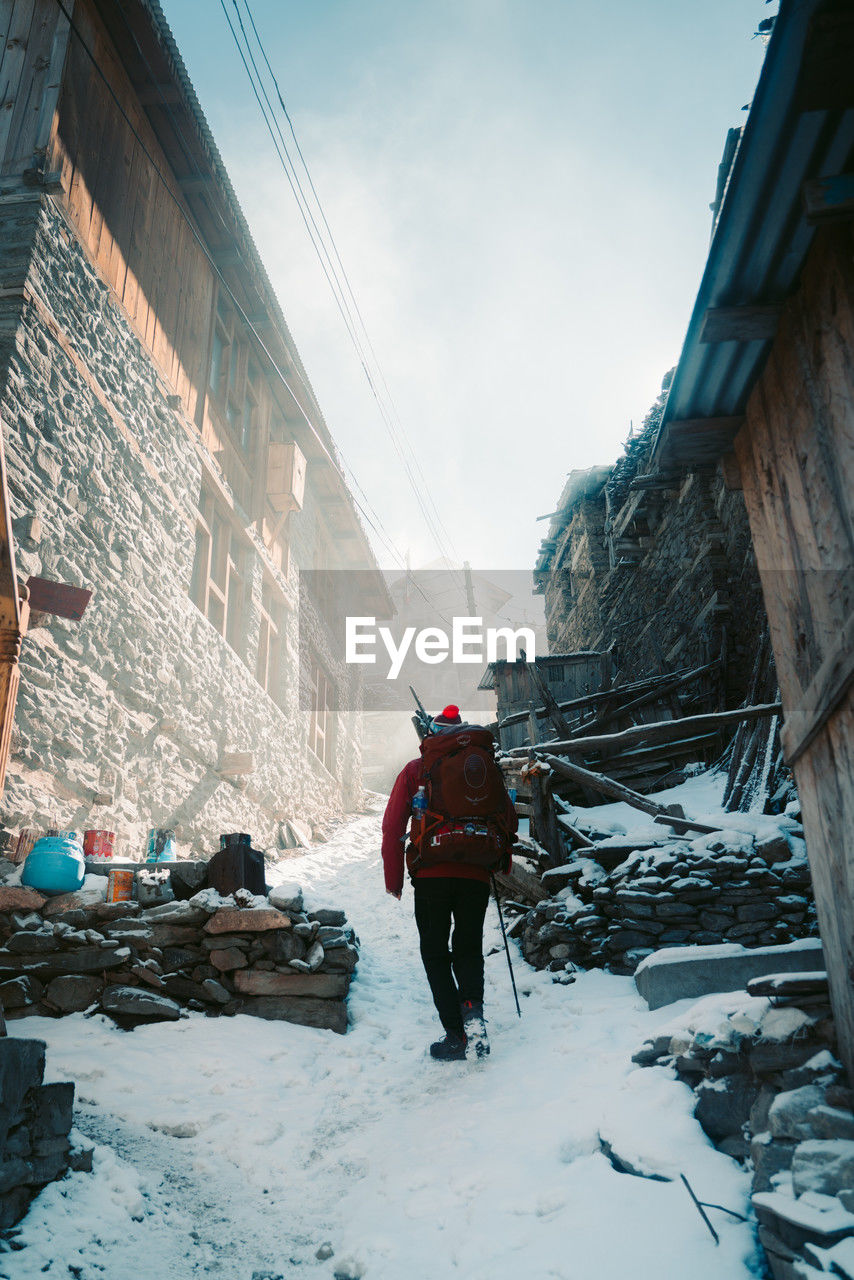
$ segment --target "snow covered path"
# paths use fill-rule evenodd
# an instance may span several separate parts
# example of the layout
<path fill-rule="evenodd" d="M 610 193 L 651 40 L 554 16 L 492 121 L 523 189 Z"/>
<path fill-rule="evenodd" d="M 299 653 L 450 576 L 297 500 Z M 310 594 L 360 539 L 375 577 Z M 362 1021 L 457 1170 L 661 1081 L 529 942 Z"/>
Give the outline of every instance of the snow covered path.
<path fill-rule="evenodd" d="M 377 814 L 353 820 L 317 852 L 280 866 L 278 878 L 300 880 L 309 906 L 342 906 L 361 939 L 361 960 L 349 999 L 353 1025 L 346 1036 L 249 1018 L 207 1019 L 202 1015 L 122 1033 L 104 1018 L 29 1019 L 12 1025 L 13 1033 L 47 1039 L 50 1078 L 76 1080 L 80 1128 L 100 1143 L 94 1176 L 75 1174 L 43 1191 L 23 1225 L 20 1252 L 0 1254 L 0 1277 L 76 1276 L 81 1280 L 188 1280 L 205 1275 L 250 1280 L 254 1272 L 329 1280 L 336 1273 L 373 1280 L 662 1280 L 739 1280 L 755 1274 L 753 1232 L 725 1214 L 712 1213 L 722 1241 L 717 1249 L 677 1177 L 684 1171 L 700 1197 L 746 1213 L 749 1178 L 709 1144 L 691 1116 L 693 1095 L 661 1069 L 634 1069 L 629 1057 L 642 1040 L 672 1018 L 676 1007 L 649 1013 L 630 980 L 591 971 L 567 989 L 530 970 L 513 947 L 524 1018 L 517 1019 L 494 906 L 488 916 L 487 1000 L 493 1051 L 486 1064 L 435 1064 L 424 1053 L 438 1029 L 420 964 L 409 889 L 401 905 L 383 892 Z M 599 1133 L 624 1155 L 675 1181 L 656 1181 L 617 1173 L 599 1149 Z M 335 1256 L 320 1262 L 315 1251 L 328 1240 Z"/>

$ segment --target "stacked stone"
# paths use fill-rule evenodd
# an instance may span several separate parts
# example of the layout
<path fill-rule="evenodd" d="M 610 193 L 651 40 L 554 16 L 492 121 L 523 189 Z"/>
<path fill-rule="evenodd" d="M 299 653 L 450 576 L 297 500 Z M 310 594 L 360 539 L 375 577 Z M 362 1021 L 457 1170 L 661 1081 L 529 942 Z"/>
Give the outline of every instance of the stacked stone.
<path fill-rule="evenodd" d="M 226 899 L 207 889 L 185 901 L 174 901 L 145 910 L 136 902 L 105 903 L 99 894 L 86 891 L 48 899 L 30 889 L 0 886 L 0 983 L 0 995 L 11 1018 L 33 1013 L 51 1016 L 99 1008 L 127 1027 L 142 1021 L 178 1019 L 183 1008 L 214 1015 L 242 1013 L 345 1032 L 347 1026 L 346 997 L 358 957 L 358 941 L 343 912 L 327 908 L 306 913 L 298 886 L 272 890 L 267 898 L 255 897 L 243 889 Z"/>
<path fill-rule="evenodd" d="M 0 1044 L 0 1229 L 7 1229 L 23 1216 L 32 1198 L 48 1183 L 62 1176 L 69 1169 L 92 1170 L 92 1146 L 84 1141 L 73 1143 L 71 1134 L 74 1084 L 62 1082 L 44 1084 L 45 1044 L 39 1040 L 2 1038 Z"/>
<path fill-rule="evenodd" d="M 668 1065 L 698 1094 L 694 1116 L 719 1149 L 752 1167 L 752 1201 L 759 1223 L 759 1235 L 775 1280 L 802 1280 L 828 1273 L 854 1280 L 854 1096 L 845 1083 L 843 1069 L 835 1054 L 836 1043 L 825 974 L 783 974 L 749 982 L 749 992 L 772 992 L 771 998 L 733 996 L 730 1014 L 723 1011 L 714 1034 L 707 1029 L 709 1000 L 726 1001 L 727 997 L 708 997 L 685 1016 L 683 1031 L 667 1032 L 644 1044 L 632 1059 L 641 1066 Z"/>
<path fill-rule="evenodd" d="M 559 978 L 579 967 L 604 967 L 616 973 L 633 973 L 641 961 L 658 948 L 689 944 L 704 945 L 727 942 L 750 946 L 777 945 L 818 933 L 805 846 L 800 836 L 782 830 L 759 841 L 747 832 L 723 831 L 691 840 L 671 839 L 621 842 L 614 838 L 595 843 L 562 867 L 543 873 L 542 882 L 552 896 L 538 904 L 513 926 L 527 960 L 538 969 L 549 968 Z"/>

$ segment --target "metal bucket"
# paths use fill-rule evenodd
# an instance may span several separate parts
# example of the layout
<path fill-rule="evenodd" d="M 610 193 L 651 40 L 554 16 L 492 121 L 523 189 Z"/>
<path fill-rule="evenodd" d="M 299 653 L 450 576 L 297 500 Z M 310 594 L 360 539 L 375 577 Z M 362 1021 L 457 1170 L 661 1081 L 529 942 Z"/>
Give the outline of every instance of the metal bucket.
<path fill-rule="evenodd" d="M 134 877 L 135 873 L 133 869 L 129 870 L 114 868 L 109 871 L 107 885 L 106 902 L 112 903 L 132 900 L 133 894 Z"/>
<path fill-rule="evenodd" d="M 88 830 L 84 832 L 83 845 L 84 857 L 104 861 L 112 859 L 115 836 L 115 832 L 102 830 Z"/>

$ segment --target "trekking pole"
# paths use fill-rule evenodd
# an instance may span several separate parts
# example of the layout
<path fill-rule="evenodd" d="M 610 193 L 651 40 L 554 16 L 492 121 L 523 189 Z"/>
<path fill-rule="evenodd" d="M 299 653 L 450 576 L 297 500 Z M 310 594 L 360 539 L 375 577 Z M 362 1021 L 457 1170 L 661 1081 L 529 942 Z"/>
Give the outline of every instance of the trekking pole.
<path fill-rule="evenodd" d="M 516 1007 L 520 1019 L 522 1015 L 512 965 L 509 948 L 499 896 L 494 874 L 490 873 L 494 895 L 498 911 L 505 951 L 508 964 Z"/>

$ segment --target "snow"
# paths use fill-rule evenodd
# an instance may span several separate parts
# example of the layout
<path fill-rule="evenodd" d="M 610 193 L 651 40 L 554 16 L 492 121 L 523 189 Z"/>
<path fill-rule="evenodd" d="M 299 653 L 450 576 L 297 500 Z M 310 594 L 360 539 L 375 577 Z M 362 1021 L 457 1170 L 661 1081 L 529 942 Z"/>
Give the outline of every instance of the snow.
<path fill-rule="evenodd" d="M 523 1014 L 517 1019 L 494 906 L 487 915 L 487 1009 L 493 1054 L 484 1063 L 434 1063 L 424 1051 L 438 1029 L 420 962 L 409 890 L 401 904 L 383 892 L 378 814 L 374 813 L 342 826 L 325 846 L 279 864 L 272 876 L 302 885 L 308 907 L 343 906 L 361 941 L 361 959 L 350 997 L 352 1025 L 347 1036 L 244 1017 L 207 1019 L 202 1015 L 123 1032 L 102 1016 L 11 1023 L 11 1034 L 46 1039 L 50 1078 L 77 1081 L 77 1127 L 98 1143 L 94 1174 L 74 1174 L 44 1190 L 22 1224 L 20 1253 L 0 1254 L 0 1276 L 24 1280 L 73 1274 L 83 1280 L 195 1279 L 251 1280 L 253 1270 L 330 1280 L 336 1271 L 367 1280 L 519 1280 L 616 1280 L 653 1274 L 660 1280 L 732 1280 L 761 1274 L 750 1226 L 711 1210 L 722 1244 L 717 1248 L 677 1176 L 684 1172 L 700 1198 L 746 1214 L 750 1177 L 712 1146 L 692 1117 L 694 1094 L 663 1068 L 634 1068 L 630 1054 L 664 1025 L 663 1012 L 649 1012 L 630 979 L 591 971 L 566 988 L 529 969 L 511 943 Z M 624 1159 L 671 1182 L 618 1173 L 600 1149 L 600 1134 Z M 319 1261 L 317 1251 L 328 1240 L 335 1255 Z"/>

